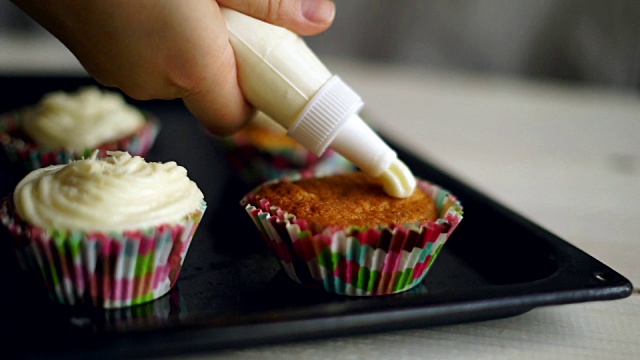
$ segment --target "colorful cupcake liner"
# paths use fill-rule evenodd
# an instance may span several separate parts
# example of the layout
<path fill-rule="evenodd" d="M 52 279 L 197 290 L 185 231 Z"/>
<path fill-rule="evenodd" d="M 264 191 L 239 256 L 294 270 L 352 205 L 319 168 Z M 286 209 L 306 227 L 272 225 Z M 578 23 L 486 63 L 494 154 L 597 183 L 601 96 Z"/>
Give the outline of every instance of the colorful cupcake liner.
<path fill-rule="evenodd" d="M 304 219 L 299 219 L 275 206 L 266 199 L 255 199 L 255 190 L 244 197 L 241 203 L 261 233 L 268 246 L 291 279 L 300 284 L 323 289 L 328 292 L 342 295 L 361 296 L 386 295 L 409 290 L 422 282 L 445 243 L 462 219 L 462 208 L 456 197 L 440 187 L 418 178 L 418 187 L 436 201 L 440 217 L 435 221 L 368 228 L 329 226 L 317 231 Z"/>
<path fill-rule="evenodd" d="M 58 148 L 44 147 L 14 135 L 20 131 L 22 120 L 20 110 L 0 115 L 0 142 L 9 160 L 22 166 L 25 170 L 29 171 L 50 165 L 65 164 L 71 161 L 89 157 L 95 150 L 99 150 L 99 156 L 105 156 L 107 151 L 127 151 L 133 156 L 145 156 L 153 145 L 160 130 L 160 121 L 151 114 L 145 113 L 146 122 L 144 126 L 132 134 L 119 140 L 105 143 L 96 148 L 87 148 L 81 151 L 67 148 Z"/>
<path fill-rule="evenodd" d="M 315 173 L 320 172 L 328 174 L 354 170 L 355 166 L 345 158 L 329 148 L 321 157 L 316 155 L 301 146 L 292 147 L 288 146 L 265 149 L 257 147 L 247 140 L 241 132 L 233 136 L 222 139 L 222 143 L 227 152 L 227 157 L 230 168 L 244 181 L 250 184 L 255 184 L 288 175 L 292 175 L 300 172 L 307 173 Z"/>
<path fill-rule="evenodd" d="M 45 230 L 28 224 L 21 220 L 15 212 L 13 206 L 12 195 L 4 199 L 0 207 L 0 221 L 9 230 L 14 240 L 14 249 L 21 267 L 32 273 L 43 282 L 51 298 L 61 304 L 76 305 L 87 305 L 106 308 L 118 308 L 140 304 L 156 299 L 167 293 L 176 282 L 193 236 L 200 222 L 207 205 L 203 202 L 201 208 L 185 217 L 178 223 L 133 231 L 113 232 L 115 233 Z"/>

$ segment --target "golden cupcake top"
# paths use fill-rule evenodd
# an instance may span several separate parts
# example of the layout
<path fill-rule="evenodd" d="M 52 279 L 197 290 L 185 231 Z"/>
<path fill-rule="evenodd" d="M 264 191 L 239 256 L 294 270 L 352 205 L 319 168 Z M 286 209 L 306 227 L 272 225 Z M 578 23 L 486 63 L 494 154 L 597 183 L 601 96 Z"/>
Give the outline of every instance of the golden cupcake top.
<path fill-rule="evenodd" d="M 417 188 L 407 198 L 395 198 L 387 195 L 378 181 L 362 172 L 339 174 L 323 177 L 301 179 L 293 182 L 281 181 L 266 184 L 256 191 L 255 200 L 265 199 L 269 201 L 271 205 L 276 206 L 298 218 L 324 225 L 361 226 L 370 226 L 424 222 L 436 220 L 438 216 L 438 212 L 436 204 L 432 197 Z"/>
<path fill-rule="evenodd" d="M 14 191 L 13 198 L 18 215 L 25 221 L 33 225 L 46 229 L 90 231 L 115 231 L 132 230 L 160 225 L 177 223 L 185 216 L 201 208 L 204 200 L 203 195 L 198 187 L 187 175 L 187 170 L 173 162 L 146 162 L 143 158 L 123 152 L 109 152 L 106 158 L 96 158 L 97 152 L 91 158 L 75 161 L 65 165 L 56 165 L 34 170 L 19 182 Z"/>
<path fill-rule="evenodd" d="M 106 142 L 117 140 L 133 133 L 144 125 L 145 117 L 143 113 L 129 103 L 118 93 L 90 86 L 81 88 L 74 92 L 57 91 L 46 94 L 38 103 L 24 109 L 22 113 L 23 121 L 22 130 L 29 136 L 31 140 L 43 146 L 56 147 L 64 147 L 82 151 L 87 148 L 94 148 Z"/>

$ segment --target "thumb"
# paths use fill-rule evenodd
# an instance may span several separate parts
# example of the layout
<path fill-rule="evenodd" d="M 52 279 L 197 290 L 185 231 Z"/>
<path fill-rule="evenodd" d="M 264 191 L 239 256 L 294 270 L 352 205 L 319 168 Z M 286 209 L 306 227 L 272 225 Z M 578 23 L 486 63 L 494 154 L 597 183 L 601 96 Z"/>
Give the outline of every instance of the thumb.
<path fill-rule="evenodd" d="M 254 0 L 250 1 L 242 0 L 216 0 L 220 5 L 243 13 L 266 22 L 286 28 L 300 35 L 314 35 L 324 31 L 331 26 L 335 15 L 335 5 L 332 0 Z"/>

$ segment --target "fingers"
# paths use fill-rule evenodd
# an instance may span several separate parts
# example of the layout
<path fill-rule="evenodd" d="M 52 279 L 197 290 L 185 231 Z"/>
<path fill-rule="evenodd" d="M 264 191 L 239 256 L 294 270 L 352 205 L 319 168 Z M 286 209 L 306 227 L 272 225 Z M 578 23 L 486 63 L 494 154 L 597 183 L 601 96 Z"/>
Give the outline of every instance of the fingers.
<path fill-rule="evenodd" d="M 205 87 L 200 89 L 198 92 L 184 96 L 183 101 L 189 110 L 202 124 L 211 134 L 219 136 L 226 136 L 234 133 L 244 126 L 254 114 L 254 110 L 245 100 L 238 86 L 235 70 L 219 74 L 226 75 L 214 80 L 208 81 Z"/>
<path fill-rule="evenodd" d="M 215 135 L 222 136 L 232 134 L 241 128 L 254 115 L 254 109 L 245 99 L 238 84 L 236 64 L 234 53 L 227 36 L 222 36 L 227 33 L 221 12 L 216 7 L 206 22 L 211 25 L 210 29 L 201 33 L 202 38 L 196 38 L 189 41 L 182 40 L 184 48 L 180 50 L 172 57 L 175 67 L 182 70 L 174 72 L 170 82 L 187 91 L 180 96 L 189 110 L 202 124 L 205 128 Z M 184 58 L 177 54 L 186 53 L 190 50 L 196 49 L 199 56 Z M 202 23 L 202 21 L 193 20 L 193 22 Z"/>
<path fill-rule="evenodd" d="M 251 1 L 241 0 L 216 0 L 220 5 L 226 7 L 236 10 L 245 14 L 259 19 L 288 29 L 302 36 L 314 35 L 326 30 L 333 22 L 335 15 L 335 4 L 330 0 L 255 0 Z"/>

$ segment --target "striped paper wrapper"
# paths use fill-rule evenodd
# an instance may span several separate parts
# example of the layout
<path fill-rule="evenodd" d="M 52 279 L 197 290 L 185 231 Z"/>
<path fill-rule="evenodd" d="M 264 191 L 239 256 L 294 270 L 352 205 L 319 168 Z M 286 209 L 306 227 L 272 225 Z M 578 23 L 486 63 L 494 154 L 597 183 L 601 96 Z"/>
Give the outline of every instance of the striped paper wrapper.
<path fill-rule="evenodd" d="M 105 143 L 96 148 L 87 148 L 83 150 L 78 150 L 62 147 L 54 148 L 40 146 L 19 135 L 22 121 L 20 111 L 0 114 L 0 142 L 9 160 L 19 165 L 27 171 L 33 170 L 51 165 L 65 164 L 71 161 L 89 157 L 97 148 L 100 157 L 105 156 L 107 151 L 127 151 L 133 156 L 145 156 L 153 145 L 160 130 L 160 121 L 154 116 L 145 112 L 146 123 L 142 127 L 132 134 L 117 140 Z"/>
<path fill-rule="evenodd" d="M 13 247 L 21 267 L 35 275 L 37 279 L 43 282 L 48 293 L 52 299 L 62 304 L 75 305 L 86 305 L 105 308 L 120 308 L 145 303 L 163 296 L 173 287 L 176 282 L 192 239 L 207 205 L 203 202 L 201 208 L 186 216 L 177 224 L 163 225 L 139 230 L 108 233 L 94 232 L 46 230 L 28 224 L 21 220 L 15 212 L 11 195 L 2 201 L 0 208 L 0 221 L 9 231 L 14 241 Z"/>
<path fill-rule="evenodd" d="M 386 295 L 408 290 L 421 283 L 447 240 L 462 219 L 462 208 L 455 196 L 437 185 L 418 179 L 418 188 L 431 196 L 436 202 L 439 214 L 438 220 L 422 223 L 396 224 L 366 228 L 337 226 L 328 226 L 318 230 L 304 219 L 299 219 L 270 203 L 268 199 L 256 199 L 252 191 L 241 202 L 261 233 L 268 246 L 291 279 L 306 286 L 323 289 L 328 292 L 342 295 L 361 296 Z"/>

